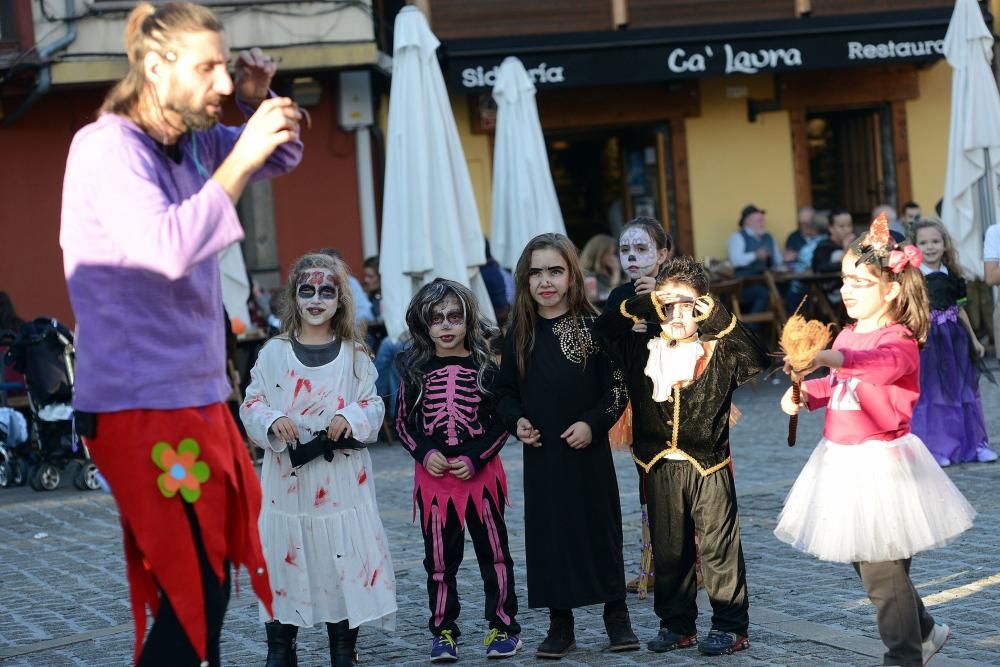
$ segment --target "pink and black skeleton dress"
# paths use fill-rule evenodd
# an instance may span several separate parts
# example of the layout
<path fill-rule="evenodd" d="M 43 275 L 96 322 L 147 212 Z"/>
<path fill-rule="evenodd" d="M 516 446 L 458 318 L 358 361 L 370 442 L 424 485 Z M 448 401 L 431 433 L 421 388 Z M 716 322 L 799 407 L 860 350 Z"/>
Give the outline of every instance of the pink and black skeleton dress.
<path fill-rule="evenodd" d="M 435 635 L 449 629 L 455 638 L 461 635 L 456 623 L 459 609 L 455 579 L 464 552 L 464 534 L 466 527 L 472 539 L 484 581 L 486 597 L 486 618 L 491 628 L 514 634 L 521 632 L 516 620 L 517 602 L 503 510 L 507 492 L 505 472 L 498 454 L 510 435 L 495 414 L 494 400 L 487 385 L 485 395 L 477 386 L 478 369 L 471 357 L 433 357 L 423 369 L 421 386 L 414 386 L 404 380 L 400 388 L 396 423 L 398 436 L 415 460 L 414 507 L 420 510 L 425 547 L 431 614 L 428 626 Z M 448 472 L 436 478 L 423 465 L 434 452 L 439 452 L 451 462 L 464 461 L 474 473 L 465 481 Z"/>

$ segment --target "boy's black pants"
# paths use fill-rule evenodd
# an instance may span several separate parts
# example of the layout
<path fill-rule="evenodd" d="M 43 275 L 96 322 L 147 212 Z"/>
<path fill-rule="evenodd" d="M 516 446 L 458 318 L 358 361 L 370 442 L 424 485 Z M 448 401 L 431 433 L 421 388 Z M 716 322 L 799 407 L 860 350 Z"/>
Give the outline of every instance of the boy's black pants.
<path fill-rule="evenodd" d="M 684 635 L 696 633 L 697 604 L 695 531 L 699 536 L 701 566 L 705 585 L 713 606 L 712 629 L 747 635 L 749 622 L 745 563 L 741 547 L 736 493 L 731 469 L 727 467 L 704 477 L 687 461 L 666 459 L 645 474 L 644 484 L 653 548 L 655 578 L 654 587 L 654 609 L 662 626 Z"/>
<path fill-rule="evenodd" d="M 461 609 L 455 578 L 463 559 L 465 531 L 452 504 L 448 503 L 446 510 L 442 510 L 436 503 L 425 509 L 418 499 L 425 550 L 424 566 L 428 576 L 427 582 L 431 615 L 427 626 L 435 636 L 444 630 L 450 630 L 454 639 L 461 635 L 456 622 Z M 510 553 L 502 506 L 497 507 L 488 493 L 482 502 L 483 514 L 478 516 L 474 503 L 470 501 L 467 506 L 465 520 L 476 553 L 485 593 L 485 615 L 490 627 L 512 634 L 520 634 L 520 626 L 516 620 L 517 600 L 514 586 L 513 563 Z"/>

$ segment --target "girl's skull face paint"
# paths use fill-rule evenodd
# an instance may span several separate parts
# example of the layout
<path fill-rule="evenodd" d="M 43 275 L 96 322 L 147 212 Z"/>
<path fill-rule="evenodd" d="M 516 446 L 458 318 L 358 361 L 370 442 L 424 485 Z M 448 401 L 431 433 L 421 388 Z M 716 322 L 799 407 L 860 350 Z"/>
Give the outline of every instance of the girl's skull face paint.
<path fill-rule="evenodd" d="M 339 291 L 335 275 L 327 269 L 312 269 L 303 272 L 299 277 L 296 298 L 297 308 L 304 323 L 313 326 L 320 326 L 326 324 L 336 313 L 339 303 Z"/>
<path fill-rule="evenodd" d="M 657 247 L 644 228 L 637 226 L 626 229 L 621 235 L 619 245 L 619 255 L 621 264 L 632 281 L 636 280 L 642 277 L 655 275 L 657 268 Z"/>

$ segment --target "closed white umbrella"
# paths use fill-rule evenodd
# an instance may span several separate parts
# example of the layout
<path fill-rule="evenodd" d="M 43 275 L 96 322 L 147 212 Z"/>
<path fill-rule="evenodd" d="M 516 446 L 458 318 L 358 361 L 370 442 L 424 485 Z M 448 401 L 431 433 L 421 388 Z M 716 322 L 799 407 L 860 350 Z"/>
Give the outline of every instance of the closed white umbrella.
<path fill-rule="evenodd" d="M 1000 95 L 990 67 L 993 40 L 975 0 L 957 0 L 944 42 L 945 56 L 953 69 L 952 100 L 948 160 L 944 196 L 942 204 L 942 218 L 958 250 L 962 267 L 968 276 L 983 278 L 983 239 L 985 228 L 995 220 L 999 203 L 996 188 L 1000 175 Z"/>
<path fill-rule="evenodd" d="M 520 60 L 514 57 L 507 57 L 499 69 L 492 94 L 497 104 L 497 120 L 493 169 L 491 247 L 494 258 L 503 266 L 513 269 L 521 252 L 528 241 L 538 234 L 549 232 L 566 233 L 553 182 L 535 100 L 536 89 Z"/>
<path fill-rule="evenodd" d="M 222 286 L 223 305 L 230 319 L 240 319 L 245 326 L 245 332 L 254 328 L 250 315 L 248 303 L 251 292 L 251 287 L 240 244 L 236 243 L 219 253 L 218 257 Z"/>
<path fill-rule="evenodd" d="M 495 319 L 487 291 L 477 268 L 485 262 L 484 240 L 469 174 L 440 68 L 434 53 L 440 44 L 417 7 L 407 6 L 398 13 L 394 27 L 393 69 L 389 105 L 380 265 L 382 293 L 382 314 L 390 337 L 396 340 L 406 331 L 405 311 L 415 291 L 438 276 L 454 280 L 472 288 L 478 299 L 483 313 L 490 319 Z"/>

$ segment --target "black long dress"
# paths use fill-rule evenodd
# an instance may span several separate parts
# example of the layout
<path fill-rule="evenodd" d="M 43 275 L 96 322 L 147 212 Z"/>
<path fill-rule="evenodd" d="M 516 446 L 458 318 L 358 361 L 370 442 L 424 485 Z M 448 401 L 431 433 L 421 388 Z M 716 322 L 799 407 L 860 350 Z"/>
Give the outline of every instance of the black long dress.
<path fill-rule="evenodd" d="M 599 348 L 591 334 L 594 318 L 565 315 L 552 319 L 536 318 L 534 348 L 528 356 L 524 381 L 518 378 L 512 334 L 506 338 L 498 381 L 498 413 L 513 434 L 519 417 L 526 417 L 541 434 L 541 447 L 523 446 L 525 529 L 528 603 L 531 608 L 546 607 L 568 609 L 626 598 L 622 551 L 623 543 L 619 492 L 607 433 L 626 407 L 627 395 L 622 375 Z M 559 436 L 576 421 L 584 421 L 592 428 L 593 438 L 588 448 L 574 450 Z"/>

